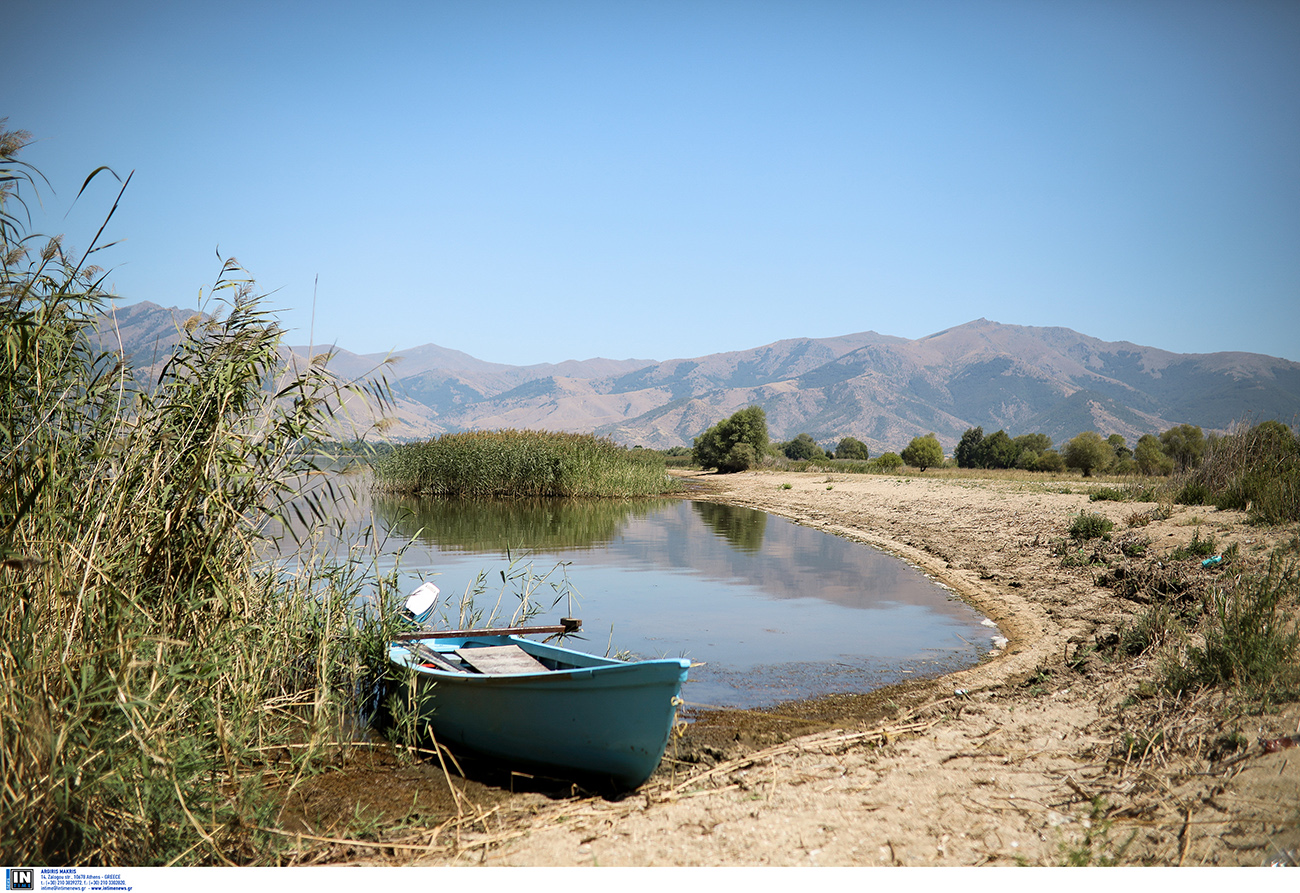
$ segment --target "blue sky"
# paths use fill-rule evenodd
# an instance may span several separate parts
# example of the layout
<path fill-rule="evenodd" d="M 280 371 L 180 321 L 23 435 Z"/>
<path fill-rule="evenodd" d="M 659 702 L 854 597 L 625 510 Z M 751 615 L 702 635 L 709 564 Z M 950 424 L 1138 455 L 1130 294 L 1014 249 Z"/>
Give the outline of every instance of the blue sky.
<path fill-rule="evenodd" d="M 668 359 L 867 330 L 914 338 L 980 317 L 1013 324 L 1051 326 L 1183 352 L 1252 351 L 1300 360 L 1300 2 L 1037 2 L 682 2 L 156 3 L 7 0 L 0 114 L 37 139 L 22 155 L 50 179 L 34 226 L 84 247 L 117 191 L 102 177 L 71 207 L 84 176 L 101 164 L 134 177 L 107 235 L 124 240 L 103 257 L 122 301 L 193 307 L 220 267 L 215 252 L 236 257 L 269 293 L 295 343 L 334 343 L 360 353 L 435 343 L 493 361 L 521 364 L 593 357 Z"/>

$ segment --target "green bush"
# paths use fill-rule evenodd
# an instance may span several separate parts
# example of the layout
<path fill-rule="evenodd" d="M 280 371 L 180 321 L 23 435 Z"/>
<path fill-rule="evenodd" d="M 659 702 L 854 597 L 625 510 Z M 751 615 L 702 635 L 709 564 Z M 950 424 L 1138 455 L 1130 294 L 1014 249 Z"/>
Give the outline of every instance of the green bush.
<path fill-rule="evenodd" d="M 834 451 L 834 458 L 838 460 L 854 460 L 865 461 L 870 458 L 868 447 L 861 441 L 848 435 L 840 440 Z"/>
<path fill-rule="evenodd" d="M 942 467 L 944 460 L 943 449 L 933 432 L 927 435 L 915 437 L 908 446 L 901 452 L 901 458 L 903 462 L 924 472 L 929 467 Z"/>
<path fill-rule="evenodd" d="M 1069 529 L 1069 536 L 1076 541 L 1084 541 L 1106 536 L 1113 528 L 1113 521 L 1099 514 L 1081 512 L 1074 520 Z"/>
<path fill-rule="evenodd" d="M 1102 487 L 1094 489 L 1090 492 L 1089 497 L 1090 501 L 1126 501 L 1129 497 L 1125 491 L 1116 487 Z"/>
<path fill-rule="evenodd" d="M 786 457 L 794 461 L 826 459 L 825 452 L 808 433 L 800 433 L 792 440 L 782 445 L 781 450 Z"/>
<path fill-rule="evenodd" d="M 1158 436 L 1165 453 L 1177 466 L 1181 472 L 1199 465 L 1206 451 L 1206 443 L 1201 427 L 1187 424 L 1183 424 L 1171 428 Z"/>
<path fill-rule="evenodd" d="M 1274 554 L 1266 573 L 1246 575 L 1228 587 L 1211 589 L 1206 598 L 1204 647 L 1190 647 L 1183 659 L 1166 667 L 1166 685 L 1176 693 L 1202 687 L 1238 688 L 1266 700 L 1292 700 L 1300 695 L 1300 635 L 1295 622 L 1295 613 L 1300 604 L 1300 583 L 1294 563 L 1287 563 Z"/>
<path fill-rule="evenodd" d="M 1205 505 L 1213 503 L 1213 494 L 1207 485 L 1199 481 L 1187 481 L 1174 497 L 1175 504 L 1188 505 Z"/>
<path fill-rule="evenodd" d="M 769 439 L 765 413 L 760 406 L 750 406 L 735 413 L 727 419 L 716 424 L 695 438 L 692 456 L 695 462 L 703 468 L 715 468 L 724 473 L 742 471 L 754 466 L 768 453 Z M 745 444 L 749 449 L 735 450 L 738 444 Z"/>
<path fill-rule="evenodd" d="M 1063 458 L 1066 467 L 1079 469 L 1085 478 L 1099 472 L 1105 472 L 1113 464 L 1115 457 L 1113 446 L 1094 431 L 1087 431 L 1079 434 L 1065 445 Z"/>
<path fill-rule="evenodd" d="M 1253 521 L 1269 524 L 1281 524 L 1300 520 L 1300 438 L 1282 423 L 1270 420 L 1250 428 L 1240 427 L 1232 433 L 1209 442 L 1203 457 L 1195 468 L 1181 475 L 1177 501 L 1184 504 L 1212 504 L 1221 509 L 1247 510 Z"/>
<path fill-rule="evenodd" d="M 1166 454 L 1160 441 L 1154 434 L 1143 434 L 1134 449 L 1133 458 L 1142 473 L 1148 475 L 1167 475 L 1172 473 L 1174 469 L 1174 461 Z"/>
<path fill-rule="evenodd" d="M 1215 555 L 1218 551 L 1216 538 L 1212 535 L 1202 540 L 1199 528 L 1195 531 L 1192 539 L 1187 546 L 1179 547 L 1172 550 L 1169 556 L 1171 560 L 1183 560 L 1191 558 L 1203 559 Z"/>
<path fill-rule="evenodd" d="M 871 461 L 872 465 L 883 471 L 894 471 L 904 466 L 904 461 L 898 454 L 891 452 L 885 452 Z"/>

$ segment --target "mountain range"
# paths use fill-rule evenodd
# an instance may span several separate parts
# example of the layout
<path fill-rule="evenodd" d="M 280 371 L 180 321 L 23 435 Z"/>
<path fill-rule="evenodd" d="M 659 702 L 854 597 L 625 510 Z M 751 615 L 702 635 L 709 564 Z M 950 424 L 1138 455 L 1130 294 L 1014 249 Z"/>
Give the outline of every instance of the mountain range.
<path fill-rule="evenodd" d="M 949 452 L 967 428 L 1004 429 L 1012 436 L 1042 431 L 1059 444 L 1085 430 L 1124 435 L 1129 441 L 1185 423 L 1211 430 L 1274 418 L 1293 425 L 1300 416 L 1300 363 L 1253 353 L 1180 354 L 1127 342 L 1106 342 L 1065 328 L 1017 326 L 979 319 L 914 340 L 868 332 L 825 338 L 791 338 L 751 349 L 669 361 L 592 359 L 519 366 L 484 361 L 431 343 L 390 354 L 356 354 L 336 346 L 328 368 L 347 380 L 386 376 L 395 398 L 386 435 L 394 439 L 424 438 L 458 430 L 510 428 L 595 432 L 621 443 L 656 448 L 688 445 L 706 428 L 751 403 L 764 407 L 773 440 L 786 440 L 804 431 L 828 446 L 847 434 L 863 441 L 873 453 L 901 450 L 916 435 L 934 432 Z M 101 326 L 102 338 L 123 350 L 138 368 L 151 369 L 177 344 L 183 322 L 195 313 L 144 302 L 119 308 Z M 359 425 L 373 419 L 359 403 L 351 409 Z M 288 347 L 285 351 L 307 360 L 308 347 Z"/>

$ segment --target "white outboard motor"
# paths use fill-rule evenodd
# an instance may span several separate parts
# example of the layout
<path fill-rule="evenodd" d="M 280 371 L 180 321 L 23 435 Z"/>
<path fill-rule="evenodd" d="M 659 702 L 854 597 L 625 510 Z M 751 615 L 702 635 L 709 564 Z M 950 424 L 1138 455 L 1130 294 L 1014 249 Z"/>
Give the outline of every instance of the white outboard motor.
<path fill-rule="evenodd" d="M 424 582 L 407 597 L 403 611 L 407 615 L 414 621 L 423 625 L 429 617 L 437 603 L 440 592 L 439 588 L 431 582 Z"/>

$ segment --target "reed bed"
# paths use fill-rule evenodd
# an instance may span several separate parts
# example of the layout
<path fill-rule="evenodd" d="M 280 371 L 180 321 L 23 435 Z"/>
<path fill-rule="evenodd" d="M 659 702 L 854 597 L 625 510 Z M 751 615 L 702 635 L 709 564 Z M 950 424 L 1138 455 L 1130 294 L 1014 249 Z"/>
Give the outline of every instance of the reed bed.
<path fill-rule="evenodd" d="M 179 348 L 154 382 L 138 387 L 126 357 L 97 349 L 93 323 L 109 297 L 102 288 L 103 273 L 87 262 L 99 245 L 75 254 L 60 241 L 28 235 L 13 208 L 20 190 L 33 188 L 40 176 L 15 158 L 27 135 L 0 131 L 0 560 L 0 861 L 12 865 L 274 864 L 285 843 L 273 829 L 284 788 L 311 768 L 368 697 L 393 620 L 384 613 L 384 584 L 357 565 L 330 565 L 310 553 L 281 564 L 267 561 L 260 531 L 312 470 L 311 453 L 345 387 L 316 362 L 305 369 L 284 368 L 278 352 L 282 334 L 236 262 L 227 260 L 207 299 L 215 314 L 191 319 Z M 360 596 L 372 597 L 381 610 L 360 618 L 352 606 Z M 330 493 L 319 491 L 303 510 L 318 520 Z"/>
<path fill-rule="evenodd" d="M 384 492 L 427 496 L 489 498 L 546 498 L 639 497 L 670 493 L 679 486 L 666 472 L 662 456 L 652 451 L 628 449 L 591 434 L 513 430 L 457 432 L 430 441 L 401 445 L 375 464 L 376 488 Z"/>

